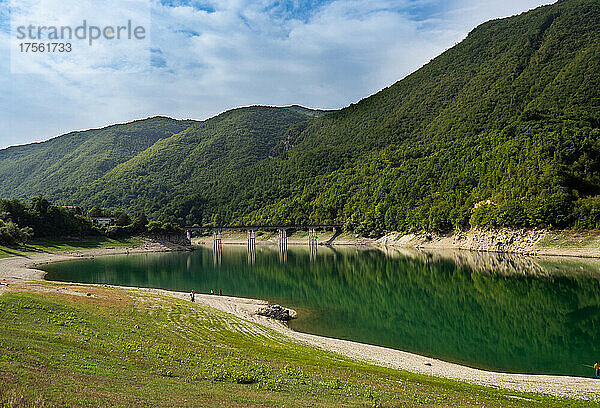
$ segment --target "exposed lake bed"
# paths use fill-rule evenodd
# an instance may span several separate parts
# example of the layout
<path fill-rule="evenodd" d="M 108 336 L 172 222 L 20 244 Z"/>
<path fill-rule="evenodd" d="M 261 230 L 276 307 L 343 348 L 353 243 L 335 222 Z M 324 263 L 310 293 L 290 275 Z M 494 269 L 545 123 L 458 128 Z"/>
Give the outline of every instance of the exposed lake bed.
<path fill-rule="evenodd" d="M 258 247 L 253 261 L 249 259 L 246 247 L 224 246 L 218 255 L 206 247 L 190 253 L 168 253 L 105 257 L 46 265 L 47 279 L 74 282 L 157 288 L 187 292 L 193 289 L 201 293 L 221 293 L 237 297 L 265 299 L 299 310 L 298 318 L 289 322 L 292 329 L 308 333 L 388 347 L 489 370 L 521 373 L 590 376 L 589 364 L 596 358 L 595 333 L 600 322 L 600 283 L 595 262 L 566 258 L 536 258 L 513 255 L 461 252 L 379 250 L 362 248 L 319 248 L 316 256 L 305 247 L 289 247 L 284 263 L 277 248 Z"/>

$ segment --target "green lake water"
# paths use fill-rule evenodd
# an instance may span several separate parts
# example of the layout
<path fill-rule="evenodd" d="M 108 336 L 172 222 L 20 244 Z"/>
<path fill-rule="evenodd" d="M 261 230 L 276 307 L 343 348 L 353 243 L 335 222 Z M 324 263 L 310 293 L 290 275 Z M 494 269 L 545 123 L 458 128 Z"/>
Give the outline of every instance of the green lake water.
<path fill-rule="evenodd" d="M 333 249 L 319 247 L 315 255 L 306 247 L 289 247 L 284 254 L 276 248 L 260 247 L 250 255 L 245 246 L 225 246 L 218 252 L 203 248 L 190 252 L 113 256 L 51 264 L 44 267 L 48 280 L 162 288 L 187 292 L 194 288 L 198 293 L 221 292 L 226 295 L 266 299 L 296 309 L 300 316 L 289 325 L 295 330 L 395 348 L 480 368 L 511 372 L 593 376 L 592 369 L 585 366 L 600 358 L 600 270 L 597 262 L 556 258 L 540 259 L 517 256 L 459 252 L 435 253 L 349 248 Z"/>

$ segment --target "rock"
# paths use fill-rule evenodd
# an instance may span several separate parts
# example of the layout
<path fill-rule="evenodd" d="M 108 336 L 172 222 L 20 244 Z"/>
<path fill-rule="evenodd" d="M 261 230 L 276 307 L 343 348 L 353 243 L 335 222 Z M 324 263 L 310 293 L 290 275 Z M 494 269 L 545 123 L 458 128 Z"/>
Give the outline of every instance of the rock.
<path fill-rule="evenodd" d="M 293 316 L 291 315 L 289 310 L 279 305 L 267 305 L 257 311 L 257 314 L 263 316 L 268 317 L 275 320 L 284 321 L 289 321 Z"/>

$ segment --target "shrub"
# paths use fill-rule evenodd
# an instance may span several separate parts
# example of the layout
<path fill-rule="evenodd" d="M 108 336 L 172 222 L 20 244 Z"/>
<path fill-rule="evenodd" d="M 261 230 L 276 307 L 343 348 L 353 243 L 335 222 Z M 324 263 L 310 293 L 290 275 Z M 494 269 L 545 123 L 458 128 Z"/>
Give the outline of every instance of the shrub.
<path fill-rule="evenodd" d="M 5 221 L 0 218 L 0 244 L 7 245 L 14 245 L 23 244 L 29 241 L 33 235 L 33 231 L 30 227 L 19 228 L 14 222 L 10 221 Z"/>

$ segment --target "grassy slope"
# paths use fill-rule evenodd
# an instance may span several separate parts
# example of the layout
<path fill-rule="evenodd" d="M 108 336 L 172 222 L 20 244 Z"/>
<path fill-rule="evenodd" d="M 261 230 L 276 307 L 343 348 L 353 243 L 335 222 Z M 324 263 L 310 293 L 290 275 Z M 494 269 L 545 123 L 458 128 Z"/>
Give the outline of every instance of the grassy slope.
<path fill-rule="evenodd" d="M 124 238 L 114 239 L 103 237 L 91 237 L 89 238 L 73 240 L 58 239 L 54 240 L 50 239 L 37 239 L 31 242 L 25 247 L 20 248 L 8 247 L 0 245 L 0 259 L 3 258 L 16 255 L 24 255 L 35 252 L 56 252 L 76 250 L 102 248 L 127 247 L 133 247 L 138 246 L 142 242 L 141 238 L 134 237 L 130 238 Z"/>
<path fill-rule="evenodd" d="M 114 168 L 88 187 L 84 188 L 76 198 L 77 202 L 90 206 L 96 204 L 135 208 L 151 214 L 171 204 L 174 198 L 178 200 L 175 210 L 185 215 L 195 211 L 188 208 L 182 212 L 180 208 L 183 197 L 195 197 L 193 205 L 200 206 L 206 198 L 206 189 L 214 189 L 217 183 L 237 171 L 269 156 L 272 149 L 281 142 L 290 127 L 312 118 L 311 111 L 318 115 L 319 111 L 259 106 L 252 106 L 228 111 L 215 117 L 196 124 L 176 135 L 160 141 L 132 159 Z"/>
<path fill-rule="evenodd" d="M 207 406 L 275 406 L 298 407 L 312 406 L 455 407 L 538 407 L 593 406 L 593 403 L 562 400 L 536 395 L 518 395 L 529 399 L 514 399 L 515 393 L 478 387 L 375 367 L 345 359 L 332 354 L 289 342 L 277 334 L 225 314 L 186 302 L 116 289 L 88 287 L 94 297 L 8 293 L 0 296 L 0 405 L 17 406 Z M 55 285 L 46 283 L 50 290 Z"/>
<path fill-rule="evenodd" d="M 582 232 L 560 231 L 556 231 L 550 233 L 543 239 L 538 242 L 537 246 L 544 248 L 569 249 L 585 249 L 596 250 L 600 249 L 600 231 L 586 231 Z"/>
<path fill-rule="evenodd" d="M 0 259 L 12 256 L 18 255 L 22 255 L 26 252 L 20 249 L 17 249 L 10 247 L 0 245 Z"/>

